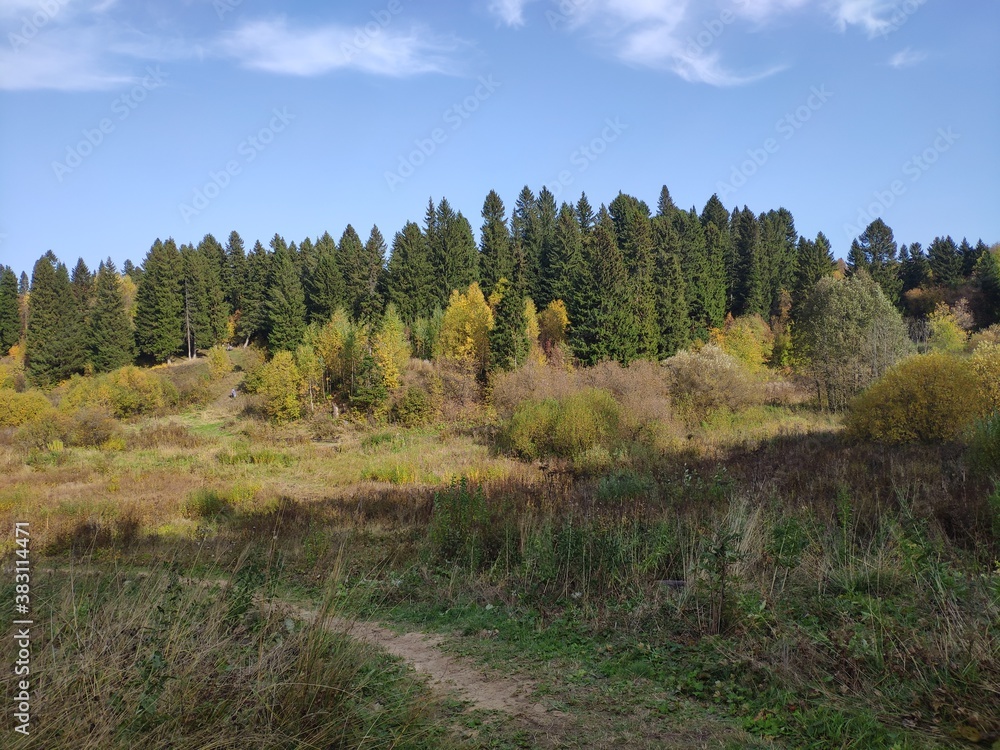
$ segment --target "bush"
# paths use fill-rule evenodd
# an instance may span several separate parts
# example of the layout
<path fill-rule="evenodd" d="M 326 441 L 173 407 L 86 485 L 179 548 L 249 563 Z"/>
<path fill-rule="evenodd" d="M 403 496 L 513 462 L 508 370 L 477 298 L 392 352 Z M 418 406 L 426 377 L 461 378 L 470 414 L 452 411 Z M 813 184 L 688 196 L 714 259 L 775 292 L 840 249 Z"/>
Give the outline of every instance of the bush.
<path fill-rule="evenodd" d="M 209 349 L 207 356 L 209 372 L 210 378 L 214 381 L 220 380 L 233 371 L 234 365 L 225 347 L 221 345 L 217 345 Z"/>
<path fill-rule="evenodd" d="M 393 406 L 393 419 L 406 427 L 413 427 L 426 424 L 433 418 L 435 407 L 431 395 L 421 388 L 414 386 L 409 386 Z"/>
<path fill-rule="evenodd" d="M 501 430 L 500 443 L 508 450 L 527 459 L 546 457 L 573 458 L 599 446 L 611 450 L 621 441 L 621 419 L 618 405 L 607 390 L 585 389 L 558 400 L 529 401 L 519 406 Z"/>
<path fill-rule="evenodd" d="M 285 351 L 277 352 L 271 361 L 260 367 L 256 373 L 249 373 L 244 386 L 263 396 L 263 409 L 268 418 L 278 423 L 298 419 L 301 414 L 300 396 L 301 376 L 292 353 Z"/>
<path fill-rule="evenodd" d="M 981 413 L 982 405 L 977 379 L 971 368 L 963 361 L 947 354 L 934 353 L 911 357 L 897 365 L 856 400 L 847 419 L 848 432 L 856 439 L 892 443 L 952 441 L 961 436 Z"/>
<path fill-rule="evenodd" d="M 18 427 L 27 423 L 35 421 L 52 411 L 52 406 L 48 399 L 42 392 L 33 390 L 22 393 L 3 387 L 0 391 L 0 427 Z"/>
<path fill-rule="evenodd" d="M 200 488 L 190 493 L 182 506 L 182 512 L 187 517 L 197 519 L 213 519 L 228 512 L 231 508 L 226 498 L 217 491 L 205 488 Z"/>
<path fill-rule="evenodd" d="M 728 354 L 736 358 L 753 371 L 762 370 L 771 358 L 774 347 L 774 335 L 765 321 L 758 315 L 747 315 L 734 319 L 728 315 L 723 328 L 712 330 L 712 342 Z"/>
<path fill-rule="evenodd" d="M 155 372 L 132 366 L 127 366 L 95 378 L 75 376 L 59 389 L 61 393 L 60 407 L 66 412 L 90 407 L 105 409 L 120 419 L 159 411 L 174 399 L 174 390 Z"/>
<path fill-rule="evenodd" d="M 709 410 L 724 407 L 735 411 L 764 402 L 764 389 L 760 382 L 746 366 L 717 346 L 711 344 L 701 347 L 697 352 L 683 351 L 668 359 L 665 364 L 670 374 L 671 390 L 674 400 L 688 406 L 698 418 L 705 416 Z"/>
<path fill-rule="evenodd" d="M 994 343 L 983 343 L 978 346 L 969 360 L 970 365 L 978 381 L 979 388 L 983 399 L 983 407 L 986 415 L 1000 411 L 1000 344 Z"/>
<path fill-rule="evenodd" d="M 87 407 L 74 413 L 68 422 L 66 432 L 62 435 L 67 445 L 82 447 L 95 447 L 104 445 L 121 434 L 121 426 L 106 409 L 99 407 Z"/>
<path fill-rule="evenodd" d="M 1000 412 L 994 412 L 990 417 L 976 422 L 973 429 L 968 452 L 968 461 L 973 471 L 980 475 L 991 476 L 1000 482 Z"/>

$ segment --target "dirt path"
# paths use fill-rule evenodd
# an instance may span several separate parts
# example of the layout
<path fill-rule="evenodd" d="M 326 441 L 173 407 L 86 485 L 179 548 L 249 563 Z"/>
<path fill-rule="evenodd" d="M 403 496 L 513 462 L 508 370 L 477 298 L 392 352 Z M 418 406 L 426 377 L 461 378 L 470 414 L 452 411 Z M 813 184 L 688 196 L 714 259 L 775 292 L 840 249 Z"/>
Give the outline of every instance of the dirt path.
<path fill-rule="evenodd" d="M 548 709 L 530 697 L 536 686 L 528 680 L 517 680 L 495 675 L 488 675 L 463 658 L 449 655 L 442 650 L 443 636 L 418 632 L 398 633 L 374 623 L 329 616 L 324 621 L 324 627 L 344 634 L 353 639 L 383 650 L 407 662 L 418 673 L 426 677 L 428 684 L 434 691 L 468 703 L 475 709 L 504 712 L 535 729 L 550 733 L 562 728 L 567 717 L 564 713 Z M 306 622 L 314 623 L 318 615 L 315 611 L 285 604 L 294 616 Z"/>

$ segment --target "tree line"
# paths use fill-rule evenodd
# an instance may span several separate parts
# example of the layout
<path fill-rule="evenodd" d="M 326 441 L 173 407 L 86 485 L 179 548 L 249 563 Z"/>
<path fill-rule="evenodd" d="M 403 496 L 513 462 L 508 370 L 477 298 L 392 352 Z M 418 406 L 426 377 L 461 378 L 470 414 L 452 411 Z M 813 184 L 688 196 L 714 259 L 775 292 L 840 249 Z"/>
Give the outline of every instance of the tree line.
<path fill-rule="evenodd" d="M 568 320 L 567 346 L 581 363 L 665 358 L 724 325 L 727 317 L 755 316 L 788 327 L 823 277 L 868 274 L 897 308 L 916 317 L 927 316 L 935 302 L 962 294 L 974 296 L 978 323 L 983 326 L 1000 320 L 1000 266 L 987 245 L 936 237 L 925 252 L 920 243 L 898 246 L 890 228 L 878 218 L 853 242 L 845 265 L 835 262 L 828 239 L 820 232 L 813 240 L 798 235 L 791 212 L 783 208 L 756 214 L 745 206 L 729 211 L 714 194 L 701 210 L 679 208 L 663 186 L 654 212 L 644 201 L 623 193 L 595 210 L 584 193 L 575 204 L 558 203 L 544 186 L 537 194 L 525 186 L 510 213 L 494 190 L 484 200 L 478 246 L 469 221 L 446 200 L 429 201 L 422 224 L 407 222 L 388 244 L 376 225 L 365 240 L 349 224 L 337 241 L 328 233 L 296 244 L 275 233 L 266 248 L 259 240 L 249 249 L 234 230 L 223 244 L 208 234 L 196 245 L 156 240 L 139 266 L 127 260 L 120 272 L 109 258 L 92 273 L 81 259 L 71 271 L 50 250 L 35 263 L 30 283 L 6 267 L 0 274 L 0 345 L 6 351 L 23 339 L 26 371 L 31 382 L 45 387 L 78 373 L 107 371 L 137 361 L 161 362 L 221 344 L 259 344 L 273 351 L 294 351 L 307 336 L 308 327 L 328 323 L 337 312 L 375 332 L 389 307 L 403 324 L 417 354 L 428 354 L 427 339 L 434 337 L 454 293 L 476 283 L 492 309 L 491 357 L 484 366 L 508 367 L 518 362 L 528 310 L 547 308 L 558 301 Z"/>

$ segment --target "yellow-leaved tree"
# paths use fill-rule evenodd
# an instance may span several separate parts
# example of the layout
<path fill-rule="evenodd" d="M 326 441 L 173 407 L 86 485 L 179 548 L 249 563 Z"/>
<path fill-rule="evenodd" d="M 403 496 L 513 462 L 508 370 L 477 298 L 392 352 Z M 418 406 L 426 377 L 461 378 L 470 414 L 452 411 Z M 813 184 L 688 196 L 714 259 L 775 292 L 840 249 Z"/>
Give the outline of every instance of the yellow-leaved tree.
<path fill-rule="evenodd" d="M 928 345 L 932 351 L 945 352 L 959 352 L 965 349 L 968 339 L 968 335 L 958 315 L 944 302 L 938 304 L 933 313 L 928 317 L 929 329 Z"/>
<path fill-rule="evenodd" d="M 548 352 L 553 348 L 566 342 L 569 323 L 568 311 L 564 301 L 557 299 L 550 302 L 538 316 L 539 340 L 544 350 Z"/>
<path fill-rule="evenodd" d="M 400 386 L 402 374 L 409 360 L 411 353 L 411 348 L 407 338 L 404 325 L 397 312 L 395 305 L 391 303 L 387 306 L 381 323 L 372 340 L 372 353 L 381 370 L 386 388 L 392 390 Z"/>
<path fill-rule="evenodd" d="M 485 371 L 489 361 L 489 333 L 494 324 L 493 313 L 477 283 L 473 282 L 464 294 L 454 289 L 451 295 L 448 306 L 445 312 L 437 342 L 436 357 L 460 363 L 479 372 Z"/>
<path fill-rule="evenodd" d="M 268 417 L 278 423 L 297 419 L 301 416 L 300 393 L 302 382 L 302 377 L 293 354 L 287 351 L 280 351 L 267 363 L 262 367 L 257 391 L 263 398 L 263 408 Z"/>

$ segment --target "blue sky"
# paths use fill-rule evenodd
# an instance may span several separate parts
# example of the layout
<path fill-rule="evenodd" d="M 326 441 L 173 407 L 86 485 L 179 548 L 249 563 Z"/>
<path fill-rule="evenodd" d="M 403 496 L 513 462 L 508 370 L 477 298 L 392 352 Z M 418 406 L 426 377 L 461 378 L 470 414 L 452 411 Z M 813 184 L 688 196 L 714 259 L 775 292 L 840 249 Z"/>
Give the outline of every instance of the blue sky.
<path fill-rule="evenodd" d="M 334 3 L 255 0 L 2 0 L 0 15 L 0 262 L 24 271 L 49 248 L 70 264 L 81 255 L 93 268 L 102 257 L 140 262 L 156 237 L 194 243 L 210 232 L 222 240 L 235 228 L 249 246 L 280 232 L 289 242 L 329 231 L 337 238 L 349 222 L 365 237 L 375 223 L 389 239 L 409 219 L 421 221 L 428 198 L 446 198 L 478 228 L 484 195 L 495 188 L 510 209 L 522 185 L 546 186 L 572 202 L 585 190 L 595 206 L 624 190 L 653 204 L 665 183 L 680 206 L 701 206 L 716 191 L 727 207 L 789 208 L 802 235 L 828 234 L 839 257 L 865 223 L 880 214 L 903 242 L 929 242 L 937 234 L 1000 242 L 1000 48 L 996 43 L 1000 4 L 909 0 L 472 0 L 420 3 L 403 0 Z"/>

